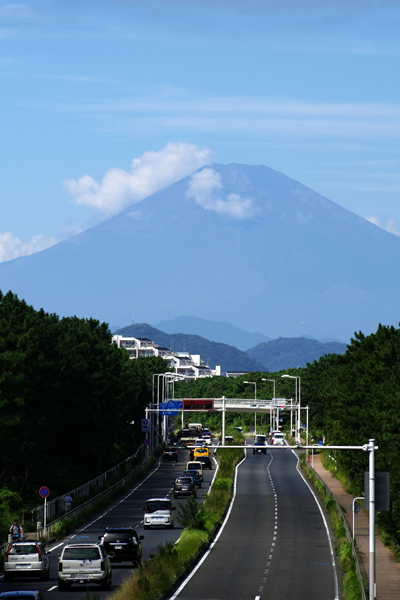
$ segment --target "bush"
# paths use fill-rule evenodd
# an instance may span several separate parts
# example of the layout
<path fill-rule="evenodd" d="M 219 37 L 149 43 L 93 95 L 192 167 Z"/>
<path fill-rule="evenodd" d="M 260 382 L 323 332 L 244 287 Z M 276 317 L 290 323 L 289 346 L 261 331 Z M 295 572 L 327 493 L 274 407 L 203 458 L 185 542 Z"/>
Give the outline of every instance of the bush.
<path fill-rule="evenodd" d="M 179 504 L 180 509 L 177 515 L 177 519 L 180 525 L 188 529 L 205 530 L 205 523 L 204 504 L 198 504 L 194 496 L 190 496 L 184 504 L 180 503 Z"/>

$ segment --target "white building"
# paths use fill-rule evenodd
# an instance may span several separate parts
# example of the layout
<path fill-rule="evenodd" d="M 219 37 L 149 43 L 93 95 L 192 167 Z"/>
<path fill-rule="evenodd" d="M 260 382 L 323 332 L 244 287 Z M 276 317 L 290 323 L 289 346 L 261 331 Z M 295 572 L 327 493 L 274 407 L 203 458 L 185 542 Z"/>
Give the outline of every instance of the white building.
<path fill-rule="evenodd" d="M 160 347 L 152 341 L 147 338 L 124 337 L 120 335 L 114 335 L 111 342 L 120 348 L 124 348 L 128 351 L 130 358 L 134 359 L 142 356 L 146 357 L 159 356 L 166 360 L 169 367 L 173 369 L 173 372 L 183 377 L 187 380 L 214 376 L 221 376 L 221 366 L 217 364 L 215 370 L 211 369 L 201 361 L 200 355 L 191 355 L 186 352 L 173 352 L 164 347 Z"/>

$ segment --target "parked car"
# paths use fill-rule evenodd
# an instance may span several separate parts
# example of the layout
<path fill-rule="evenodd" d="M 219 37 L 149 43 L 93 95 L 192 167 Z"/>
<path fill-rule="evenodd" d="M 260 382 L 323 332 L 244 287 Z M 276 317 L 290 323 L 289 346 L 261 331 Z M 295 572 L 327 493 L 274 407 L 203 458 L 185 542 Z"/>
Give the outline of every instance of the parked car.
<path fill-rule="evenodd" d="M 286 445 L 283 433 L 279 432 L 277 432 L 274 434 L 273 441 L 274 442 L 272 442 L 274 446 L 282 446 Z"/>
<path fill-rule="evenodd" d="M 65 591 L 70 589 L 71 585 L 75 583 L 84 584 L 99 584 L 102 590 L 110 589 L 112 582 L 111 562 L 112 554 L 108 555 L 104 547 L 101 543 L 86 544 L 69 544 L 65 546 L 59 556 L 58 573 L 58 587 L 59 591 Z"/>
<path fill-rule="evenodd" d="M 182 475 L 183 476 L 185 476 L 192 477 L 196 486 L 199 488 L 203 487 L 202 486 L 201 483 L 201 479 L 198 471 L 196 470 L 190 469 L 192 470 L 185 470 Z"/>
<path fill-rule="evenodd" d="M 202 482 L 204 480 L 203 475 L 203 463 L 199 461 L 189 461 L 186 468 L 189 470 L 194 469 L 198 471 L 200 476 Z"/>
<path fill-rule="evenodd" d="M 144 508 L 145 513 L 144 518 L 144 529 L 148 529 L 152 526 L 161 526 L 171 528 L 174 526 L 174 517 L 173 512 L 177 508 L 172 506 L 172 501 L 168 498 L 151 498 L 146 501 Z"/>
<path fill-rule="evenodd" d="M 44 580 L 49 579 L 50 569 L 50 560 L 48 556 L 51 553 L 46 551 L 43 544 L 39 541 L 18 541 L 10 544 L 5 555 L 4 564 L 4 578 L 5 582 L 13 581 L 14 577 L 27 576 L 37 576 Z"/>
<path fill-rule="evenodd" d="M 267 448 L 266 443 L 259 441 L 254 443 L 253 454 L 260 454 L 258 453 L 265 454 L 266 456 Z"/>
<path fill-rule="evenodd" d="M 203 466 L 203 470 L 206 469 L 212 470 L 212 461 L 210 457 L 208 456 L 200 455 L 202 456 L 197 456 L 195 460 L 198 462 L 201 462 Z"/>
<path fill-rule="evenodd" d="M 238 426 L 232 427 L 232 430 L 235 430 L 241 433 L 243 433 L 243 428 Z"/>
<path fill-rule="evenodd" d="M 129 561 L 135 566 L 140 566 L 142 559 L 142 545 L 140 540 L 144 539 L 143 535 L 138 536 L 136 530 L 132 527 L 121 527 L 117 528 L 106 528 L 104 534 L 98 538 L 102 543 L 112 562 L 122 562 Z"/>
<path fill-rule="evenodd" d="M 178 498 L 180 496 L 192 496 L 197 497 L 197 492 L 196 485 L 193 478 L 188 476 L 181 476 L 175 479 L 173 490 L 174 498 Z"/>
<path fill-rule="evenodd" d="M 163 462 L 167 462 L 171 461 L 174 462 L 178 462 L 178 449 L 174 447 L 167 447 L 164 449 L 163 456 Z"/>

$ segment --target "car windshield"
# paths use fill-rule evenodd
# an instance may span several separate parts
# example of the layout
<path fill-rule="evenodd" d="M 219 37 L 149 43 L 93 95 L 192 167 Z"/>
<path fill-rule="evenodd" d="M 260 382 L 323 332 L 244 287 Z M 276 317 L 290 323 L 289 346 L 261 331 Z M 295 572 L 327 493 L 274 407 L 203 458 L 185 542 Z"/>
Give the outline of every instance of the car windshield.
<path fill-rule="evenodd" d="M 194 470 L 189 470 L 185 471 L 184 475 L 188 477 L 197 477 L 199 476 L 198 471 Z"/>
<path fill-rule="evenodd" d="M 99 550 L 97 547 L 91 548 L 70 547 L 66 547 L 63 556 L 63 560 L 96 560 L 100 558 Z"/>
<path fill-rule="evenodd" d="M 121 541 L 126 542 L 131 540 L 132 538 L 132 534 L 128 532 L 112 533 L 107 532 L 104 536 L 104 541 L 107 542 L 114 542 Z"/>
<path fill-rule="evenodd" d="M 36 545 L 34 544 L 24 544 L 22 545 L 12 545 L 11 547 L 10 554 L 36 554 L 38 553 L 38 549 Z"/>
<path fill-rule="evenodd" d="M 274 438 L 283 438 L 283 434 L 276 434 L 275 433 Z"/>
<path fill-rule="evenodd" d="M 190 484 L 192 480 L 191 477 L 179 477 L 181 478 L 177 478 L 176 482 L 180 484 Z"/>
<path fill-rule="evenodd" d="M 146 501 L 146 512 L 154 512 L 158 510 L 168 510 L 169 508 L 169 501 L 167 500 L 154 500 L 150 501 Z"/>

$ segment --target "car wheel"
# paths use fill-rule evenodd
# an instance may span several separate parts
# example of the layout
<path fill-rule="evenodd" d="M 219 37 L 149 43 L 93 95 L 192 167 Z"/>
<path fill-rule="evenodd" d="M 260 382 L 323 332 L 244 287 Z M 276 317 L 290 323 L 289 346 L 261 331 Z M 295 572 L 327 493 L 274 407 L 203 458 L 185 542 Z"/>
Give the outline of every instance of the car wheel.
<path fill-rule="evenodd" d="M 175 493 L 173 497 L 175 498 L 173 499 L 177 499 L 177 495 Z"/>
<path fill-rule="evenodd" d="M 144 529 L 149 529 L 150 527 L 150 525 L 144 525 Z"/>
<path fill-rule="evenodd" d="M 169 529 L 173 529 L 174 527 L 173 521 L 171 524 L 170 522 Z"/>
<path fill-rule="evenodd" d="M 40 580 L 43 581 L 45 581 L 47 578 L 47 573 L 48 572 L 44 571 L 42 572 L 41 572 L 40 576 Z"/>
<path fill-rule="evenodd" d="M 70 584 L 67 583 L 60 579 L 58 579 L 58 587 L 59 591 L 68 591 L 70 588 Z"/>
<path fill-rule="evenodd" d="M 13 575 L 9 572 L 5 571 L 4 574 L 4 581 L 7 582 L 11 582 L 13 579 Z"/>

